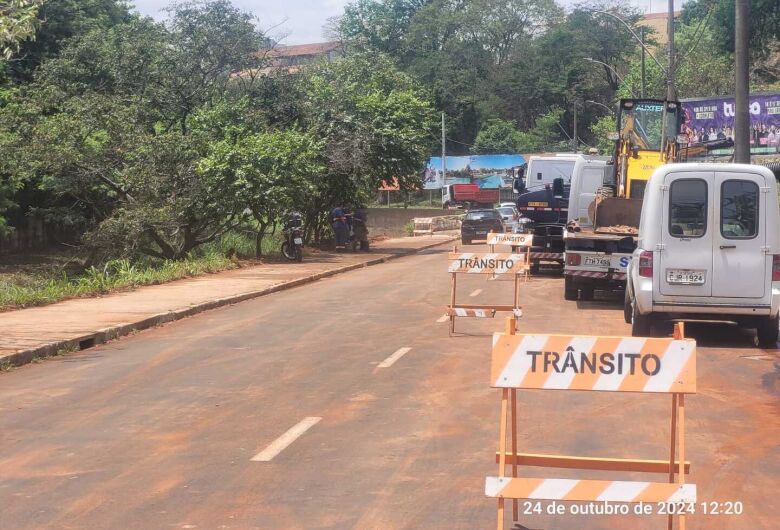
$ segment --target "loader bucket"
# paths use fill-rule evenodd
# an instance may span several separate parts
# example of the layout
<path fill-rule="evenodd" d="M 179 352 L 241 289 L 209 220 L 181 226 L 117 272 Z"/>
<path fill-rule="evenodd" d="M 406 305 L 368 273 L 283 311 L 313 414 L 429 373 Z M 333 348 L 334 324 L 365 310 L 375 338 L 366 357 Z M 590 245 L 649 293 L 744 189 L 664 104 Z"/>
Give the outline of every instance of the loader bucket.
<path fill-rule="evenodd" d="M 594 225 L 595 230 L 611 227 L 625 226 L 638 229 L 640 221 L 642 203 L 642 199 L 631 199 L 610 197 L 602 200 L 596 205 Z"/>

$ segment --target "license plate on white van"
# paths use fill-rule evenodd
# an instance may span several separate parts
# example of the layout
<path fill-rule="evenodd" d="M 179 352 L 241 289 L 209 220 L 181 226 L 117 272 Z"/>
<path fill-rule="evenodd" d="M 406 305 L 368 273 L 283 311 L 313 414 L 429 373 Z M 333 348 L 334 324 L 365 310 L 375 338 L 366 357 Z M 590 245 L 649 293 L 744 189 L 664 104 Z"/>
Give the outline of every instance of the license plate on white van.
<path fill-rule="evenodd" d="M 667 283 L 679 285 L 703 285 L 705 282 L 705 271 L 699 270 L 689 270 L 669 269 L 666 271 L 667 277 Z"/>

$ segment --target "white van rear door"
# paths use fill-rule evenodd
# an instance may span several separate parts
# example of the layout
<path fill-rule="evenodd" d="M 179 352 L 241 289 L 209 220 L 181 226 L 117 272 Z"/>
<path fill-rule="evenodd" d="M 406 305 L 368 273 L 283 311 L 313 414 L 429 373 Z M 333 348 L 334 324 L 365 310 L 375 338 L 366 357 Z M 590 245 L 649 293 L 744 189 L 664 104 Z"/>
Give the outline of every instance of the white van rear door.
<path fill-rule="evenodd" d="M 656 255 L 660 257 L 656 279 L 661 295 L 671 297 L 708 297 L 712 295 L 712 256 L 713 232 L 718 228 L 712 226 L 713 212 L 711 206 L 714 193 L 712 183 L 715 176 L 712 172 L 669 173 L 665 178 L 663 189 L 663 206 L 661 247 Z"/>
<path fill-rule="evenodd" d="M 718 298 L 763 298 L 767 288 L 768 260 L 772 260 L 766 249 L 766 197 L 768 188 L 763 176 L 756 174 L 717 172 L 715 180 L 715 200 L 713 204 L 718 210 L 716 217 L 718 225 L 713 229 L 713 289 L 712 296 Z"/>

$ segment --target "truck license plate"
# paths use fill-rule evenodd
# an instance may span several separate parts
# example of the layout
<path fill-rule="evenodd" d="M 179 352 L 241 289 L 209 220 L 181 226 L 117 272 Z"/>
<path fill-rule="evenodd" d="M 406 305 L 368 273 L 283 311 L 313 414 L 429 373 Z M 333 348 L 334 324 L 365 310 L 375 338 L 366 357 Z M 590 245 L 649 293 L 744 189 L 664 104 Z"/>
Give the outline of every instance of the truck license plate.
<path fill-rule="evenodd" d="M 585 266 L 592 266 L 605 267 L 609 268 L 611 264 L 611 258 L 608 256 L 604 256 L 597 255 L 593 256 L 584 256 L 584 260 L 583 262 Z"/>
<path fill-rule="evenodd" d="M 705 282 L 705 271 L 697 270 L 668 269 L 666 272 L 667 276 L 667 283 L 681 285 L 703 285 Z"/>

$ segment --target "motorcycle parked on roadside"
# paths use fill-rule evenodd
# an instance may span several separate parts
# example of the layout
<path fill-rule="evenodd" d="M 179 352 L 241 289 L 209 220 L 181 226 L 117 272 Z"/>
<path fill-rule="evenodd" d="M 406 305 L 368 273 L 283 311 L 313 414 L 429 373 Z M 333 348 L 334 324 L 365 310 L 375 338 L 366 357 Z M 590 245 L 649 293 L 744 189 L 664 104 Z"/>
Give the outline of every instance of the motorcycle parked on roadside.
<path fill-rule="evenodd" d="M 297 212 L 293 212 L 286 217 L 283 224 L 283 230 L 284 240 L 281 247 L 281 252 L 287 260 L 301 262 L 303 257 L 303 238 L 302 215 Z"/>
<path fill-rule="evenodd" d="M 369 251 L 369 245 L 367 221 L 365 214 L 359 210 L 352 215 L 351 224 L 350 240 L 353 253 L 359 248 L 360 250 L 365 252 Z"/>

